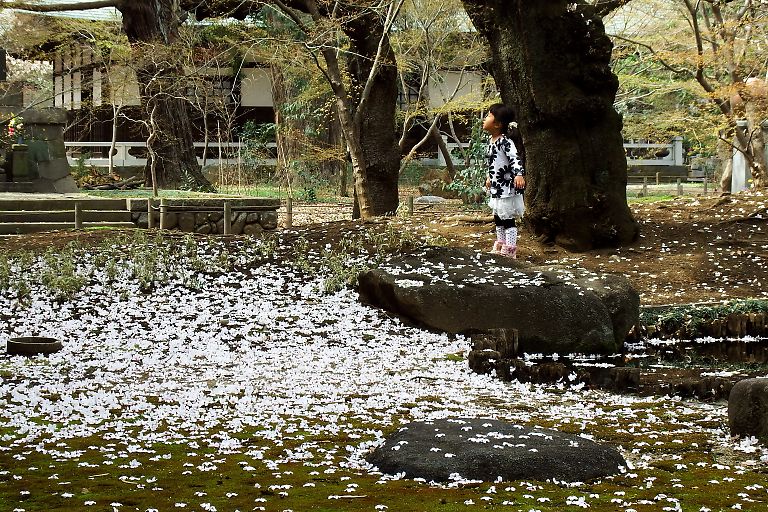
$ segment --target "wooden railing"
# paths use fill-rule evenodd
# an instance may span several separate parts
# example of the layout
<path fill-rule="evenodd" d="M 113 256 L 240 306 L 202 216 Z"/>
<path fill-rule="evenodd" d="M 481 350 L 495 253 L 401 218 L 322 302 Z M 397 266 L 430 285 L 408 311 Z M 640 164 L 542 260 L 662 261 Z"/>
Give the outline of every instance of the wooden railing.
<path fill-rule="evenodd" d="M 676 137 L 668 144 L 634 143 L 636 142 L 624 143 L 628 166 L 684 166 L 683 137 Z M 110 142 L 65 142 L 70 165 L 75 166 L 81 158 L 85 166 L 108 167 Z M 244 153 L 245 145 L 239 142 L 220 143 L 210 142 L 207 147 L 205 165 L 237 165 L 245 160 Z M 113 163 L 115 167 L 143 166 L 146 164 L 146 157 L 141 155 L 146 152 L 146 142 L 116 142 Z M 445 160 L 439 151 L 436 158 L 422 158 L 423 163 L 444 166 Z M 271 157 L 257 159 L 257 165 L 274 166 L 276 162 L 275 158 Z M 195 143 L 200 164 L 204 163 L 202 157 L 204 143 Z M 447 142 L 447 146 L 453 154 L 460 144 Z M 274 152 L 276 145 L 270 142 L 267 147 L 270 152 Z M 454 163 L 459 165 L 463 163 L 460 158 L 454 156 Z M 251 158 L 248 163 L 254 163 Z M 654 158 L 647 157 L 654 154 Z"/>
<path fill-rule="evenodd" d="M 674 137 L 670 143 L 666 144 L 658 144 L 634 142 L 628 142 L 623 144 L 627 157 L 627 164 L 631 166 L 680 166 L 684 165 L 683 137 Z M 456 155 L 459 144 L 454 142 L 450 142 L 444 137 L 446 144 L 452 155 Z M 442 154 L 438 152 L 437 159 L 429 159 L 430 162 L 440 166 L 444 166 L 446 162 Z M 463 161 L 459 157 L 455 156 L 453 158 L 455 165 L 462 165 Z M 462 147 L 467 147 L 466 142 Z"/>
<path fill-rule="evenodd" d="M 65 142 L 67 157 L 71 166 L 76 166 L 80 160 L 85 166 L 104 167 L 109 167 L 109 160 L 110 142 Z M 207 147 L 205 163 L 201 157 L 206 143 L 194 143 L 200 165 L 236 165 L 246 159 L 243 153 L 246 148 L 244 144 L 237 142 L 224 143 L 210 142 Z M 145 156 L 147 144 L 143 142 L 116 142 L 114 147 L 113 166 L 118 167 L 141 167 L 145 165 L 147 160 Z M 257 158 L 257 165 L 274 166 L 276 162 L 275 158 Z M 275 143 L 267 143 L 267 150 L 274 153 Z M 249 161 L 253 164 L 253 158 Z"/>

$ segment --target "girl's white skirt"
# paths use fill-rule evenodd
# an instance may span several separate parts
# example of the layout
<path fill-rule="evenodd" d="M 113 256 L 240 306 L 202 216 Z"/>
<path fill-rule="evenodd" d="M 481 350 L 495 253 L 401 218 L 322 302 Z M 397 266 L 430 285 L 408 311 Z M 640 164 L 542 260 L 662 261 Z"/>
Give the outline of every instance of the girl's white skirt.
<path fill-rule="evenodd" d="M 511 196 L 499 198 L 490 198 L 488 203 L 494 214 L 501 219 L 510 219 L 522 217 L 525 209 L 524 203 L 523 194 L 515 194 Z"/>

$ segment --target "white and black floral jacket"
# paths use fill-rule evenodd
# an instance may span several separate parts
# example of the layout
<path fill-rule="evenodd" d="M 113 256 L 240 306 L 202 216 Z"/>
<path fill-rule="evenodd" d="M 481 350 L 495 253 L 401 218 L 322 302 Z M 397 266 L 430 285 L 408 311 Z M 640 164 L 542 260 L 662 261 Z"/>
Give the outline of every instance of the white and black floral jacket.
<path fill-rule="evenodd" d="M 490 189 L 490 196 L 493 198 L 502 198 L 514 196 L 516 194 L 523 194 L 523 189 L 516 189 L 514 186 L 514 178 L 517 176 L 525 176 L 525 170 L 519 157 L 517 149 L 513 141 L 505 135 L 502 134 L 495 142 L 489 142 L 486 153 L 488 169 L 488 175 L 491 184 Z"/>

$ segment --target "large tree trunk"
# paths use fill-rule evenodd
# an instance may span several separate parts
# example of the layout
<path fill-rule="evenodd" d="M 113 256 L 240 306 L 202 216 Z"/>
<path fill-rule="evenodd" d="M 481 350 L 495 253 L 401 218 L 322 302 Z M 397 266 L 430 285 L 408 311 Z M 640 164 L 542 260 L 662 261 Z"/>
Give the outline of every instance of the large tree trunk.
<path fill-rule="evenodd" d="M 400 152 L 396 137 L 397 73 L 395 58 L 388 36 L 384 35 L 383 43 L 382 62 L 375 77 L 369 96 L 362 106 L 365 114 L 357 116 L 360 120 L 360 125 L 355 127 L 358 135 L 365 166 L 367 190 L 365 192 L 370 205 L 370 213 L 377 216 L 395 213 L 399 205 L 398 186 Z M 344 30 L 351 42 L 347 67 L 353 82 L 353 89 L 358 91 L 366 83 L 381 40 L 384 27 L 380 16 L 368 10 L 344 24 Z"/>
<path fill-rule="evenodd" d="M 178 0 L 133 0 L 121 2 L 119 6 L 123 19 L 124 30 L 133 47 L 139 67 L 137 74 L 141 90 L 142 102 L 147 112 L 154 112 L 157 136 L 152 148 L 157 158 L 157 185 L 167 188 L 183 188 L 199 190 L 212 190 L 211 184 L 203 175 L 195 154 L 191 123 L 184 88 L 179 86 L 182 82 L 183 72 L 181 65 L 175 58 L 170 45 L 176 41 L 182 14 Z M 150 172 L 146 179 L 151 180 Z"/>
<path fill-rule="evenodd" d="M 516 110 L 520 130 L 525 145 L 527 174 L 526 225 L 543 240 L 552 241 L 568 249 L 580 251 L 598 247 L 627 244 L 637 238 L 638 228 L 626 203 L 627 164 L 621 137 L 622 120 L 613 107 L 618 81 L 609 68 L 612 45 L 605 33 L 601 18 L 591 15 L 584 3 L 564 0 L 462 0 L 478 31 L 488 40 L 491 50 L 494 77 L 504 102 Z"/>

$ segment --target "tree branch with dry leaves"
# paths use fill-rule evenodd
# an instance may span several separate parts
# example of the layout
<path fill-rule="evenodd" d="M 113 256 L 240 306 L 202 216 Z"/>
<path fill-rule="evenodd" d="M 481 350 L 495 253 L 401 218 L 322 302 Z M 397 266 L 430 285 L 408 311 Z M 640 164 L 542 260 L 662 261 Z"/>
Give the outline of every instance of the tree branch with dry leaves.
<path fill-rule="evenodd" d="M 75 2 L 51 4 L 41 4 L 29 2 L 12 2 L 5 0 L 0 0 L 0 8 L 4 8 L 44 13 L 51 12 L 57 12 L 71 10 L 82 10 L 97 9 L 109 7 L 119 7 L 123 0 L 97 0 L 86 2 Z"/>

